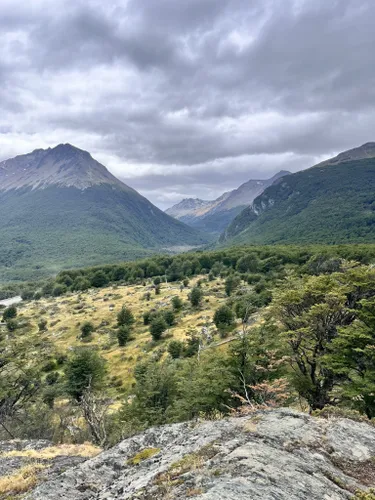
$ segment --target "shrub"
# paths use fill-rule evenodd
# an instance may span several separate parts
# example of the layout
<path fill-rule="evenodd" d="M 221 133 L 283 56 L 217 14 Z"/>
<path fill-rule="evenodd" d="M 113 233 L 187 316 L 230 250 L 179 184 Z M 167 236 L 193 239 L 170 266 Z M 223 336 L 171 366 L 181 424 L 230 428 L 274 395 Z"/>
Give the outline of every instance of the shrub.
<path fill-rule="evenodd" d="M 168 352 L 173 359 L 177 359 L 178 358 L 182 355 L 184 347 L 184 343 L 180 341 L 176 340 L 174 340 L 169 343 L 168 348 Z"/>
<path fill-rule="evenodd" d="M 234 324 L 234 313 L 228 306 L 224 305 L 217 309 L 216 311 L 213 319 L 216 326 L 219 330 L 221 330 L 230 327 Z"/>
<path fill-rule="evenodd" d="M 175 316 L 172 310 L 167 310 L 163 312 L 163 316 L 167 325 L 169 326 L 173 326 L 175 322 Z"/>
<path fill-rule="evenodd" d="M 81 338 L 84 339 L 88 339 L 95 330 L 95 328 L 92 322 L 88 322 L 87 320 L 81 327 Z"/>
<path fill-rule="evenodd" d="M 16 306 L 12 305 L 11 305 L 4 310 L 3 315 L 3 320 L 5 321 L 16 318 L 17 314 L 17 310 Z"/>
<path fill-rule="evenodd" d="M 118 314 L 117 316 L 117 320 L 118 326 L 130 326 L 134 324 L 135 320 L 133 315 L 131 311 L 128 307 L 124 305 L 121 310 Z"/>
<path fill-rule="evenodd" d="M 201 289 L 197 287 L 194 287 L 191 292 L 190 295 L 190 301 L 193 307 L 197 307 L 201 304 L 203 296 L 203 293 Z"/>
<path fill-rule="evenodd" d="M 103 383 L 106 372 L 105 363 L 104 359 L 100 357 L 96 351 L 86 348 L 77 349 L 74 355 L 69 361 L 66 366 L 65 372 L 66 376 L 66 387 L 68 394 L 78 401 L 80 400 L 84 392 L 90 385 L 93 390 L 99 388 Z"/>
<path fill-rule="evenodd" d="M 125 346 L 128 341 L 130 340 L 131 332 L 130 327 L 125 325 L 119 327 L 117 334 L 118 343 L 120 347 L 121 347 Z"/>
<path fill-rule="evenodd" d="M 176 296 L 174 296 L 171 300 L 171 302 L 173 309 L 177 311 L 183 308 L 183 303 L 180 297 Z"/>
<path fill-rule="evenodd" d="M 154 341 L 156 341 L 160 340 L 160 339 L 167 328 L 167 324 L 163 316 L 156 316 L 152 321 L 150 327 L 150 332 Z"/>
<path fill-rule="evenodd" d="M 47 330 L 47 320 L 43 318 L 39 321 L 38 326 L 39 332 L 43 332 Z"/>

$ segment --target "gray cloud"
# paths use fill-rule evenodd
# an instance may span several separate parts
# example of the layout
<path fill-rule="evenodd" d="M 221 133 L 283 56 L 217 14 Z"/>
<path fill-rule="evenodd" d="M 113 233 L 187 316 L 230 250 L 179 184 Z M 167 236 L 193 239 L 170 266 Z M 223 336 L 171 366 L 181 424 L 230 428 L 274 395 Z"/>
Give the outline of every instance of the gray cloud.
<path fill-rule="evenodd" d="M 21 0 L 1 0 L 0 10 L 0 159 L 41 147 L 67 141 L 89 150 L 115 173 L 163 208 L 183 196 L 215 197 L 251 178 L 267 178 L 282 169 L 296 170 L 307 167 L 324 157 L 374 139 L 375 113 L 374 17 L 375 5 L 372 0 L 189 0 L 182 2 L 171 0 L 110 0 L 35 0 L 25 5 Z"/>

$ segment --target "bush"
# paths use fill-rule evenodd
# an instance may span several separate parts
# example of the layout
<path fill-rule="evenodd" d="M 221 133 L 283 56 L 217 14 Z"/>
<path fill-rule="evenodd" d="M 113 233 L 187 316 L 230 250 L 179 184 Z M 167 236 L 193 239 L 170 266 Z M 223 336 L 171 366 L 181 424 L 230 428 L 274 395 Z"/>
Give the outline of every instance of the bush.
<path fill-rule="evenodd" d="M 163 312 L 163 316 L 167 325 L 169 326 L 173 326 L 175 322 L 175 316 L 172 310 L 167 310 Z"/>
<path fill-rule="evenodd" d="M 160 340 L 160 339 L 167 328 L 167 324 L 163 316 L 156 316 L 152 321 L 150 327 L 150 332 L 154 341 L 156 341 Z"/>
<path fill-rule="evenodd" d="M 158 283 L 155 287 L 155 295 L 160 295 L 161 289 L 161 285 L 159 284 Z"/>
<path fill-rule="evenodd" d="M 85 322 L 81 327 L 81 338 L 84 339 L 88 339 L 95 330 L 95 328 L 92 322 Z"/>
<path fill-rule="evenodd" d="M 184 349 L 184 343 L 180 341 L 176 340 L 174 340 L 169 343 L 168 348 L 168 352 L 172 358 L 172 359 L 176 359 L 180 357 L 181 357 L 182 354 Z"/>
<path fill-rule="evenodd" d="M 128 307 L 124 305 L 121 310 L 118 314 L 117 316 L 117 320 L 118 326 L 131 326 L 134 324 L 135 320 L 133 315 L 131 311 Z"/>
<path fill-rule="evenodd" d="M 197 287 L 194 287 L 191 292 L 190 295 L 190 301 L 193 307 L 197 307 L 201 304 L 203 296 L 203 293 L 201 289 Z"/>
<path fill-rule="evenodd" d="M 171 303 L 174 310 L 178 311 L 183 308 L 183 303 L 180 297 L 176 296 L 175 296 L 171 299 Z"/>
<path fill-rule="evenodd" d="M 18 329 L 19 326 L 17 321 L 13 319 L 8 319 L 6 322 L 6 326 L 8 331 L 11 332 L 13 332 Z"/>
<path fill-rule="evenodd" d="M 125 346 L 128 341 L 130 340 L 131 332 L 130 327 L 125 325 L 119 327 L 117 334 L 118 343 L 120 347 L 121 347 Z"/>
<path fill-rule="evenodd" d="M 3 315 L 3 320 L 5 321 L 16 318 L 17 314 L 17 310 L 16 306 L 12 305 L 11 305 L 4 310 Z"/>
<path fill-rule="evenodd" d="M 223 329 L 231 327 L 234 323 L 234 313 L 228 306 L 224 305 L 217 309 L 216 311 L 213 319 L 216 326 L 219 330 L 223 330 Z"/>
<path fill-rule="evenodd" d="M 90 385 L 92 389 L 100 388 L 103 383 L 106 372 L 105 363 L 104 359 L 100 357 L 96 351 L 86 348 L 77 349 L 74 355 L 69 361 L 66 366 L 65 372 L 66 376 L 66 387 L 68 394 L 78 401 L 80 400 L 84 392 Z"/>
<path fill-rule="evenodd" d="M 43 318 L 39 321 L 38 326 L 39 332 L 43 332 L 47 330 L 47 320 Z"/>

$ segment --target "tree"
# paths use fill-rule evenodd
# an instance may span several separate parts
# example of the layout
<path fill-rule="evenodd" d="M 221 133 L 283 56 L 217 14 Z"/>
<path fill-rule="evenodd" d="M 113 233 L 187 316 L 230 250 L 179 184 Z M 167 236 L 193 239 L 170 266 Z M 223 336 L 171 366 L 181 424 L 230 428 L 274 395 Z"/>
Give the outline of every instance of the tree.
<path fill-rule="evenodd" d="M 201 304 L 203 296 L 203 294 L 202 290 L 198 287 L 194 287 L 191 292 L 190 295 L 190 301 L 193 307 L 199 307 Z"/>
<path fill-rule="evenodd" d="M 120 347 L 122 347 L 126 345 L 126 344 L 130 339 L 131 334 L 131 330 L 129 326 L 125 325 L 118 327 L 117 335 L 118 343 Z"/>
<path fill-rule="evenodd" d="M 228 306 L 224 305 L 220 307 L 215 311 L 215 312 L 213 320 L 216 326 L 219 330 L 224 330 L 222 329 L 230 328 L 234 323 L 234 314 L 232 310 Z"/>
<path fill-rule="evenodd" d="M 3 320 L 6 321 L 10 319 L 13 319 L 17 317 L 17 309 L 15 305 L 11 305 L 4 310 L 3 315 Z"/>
<path fill-rule="evenodd" d="M 155 286 L 155 295 L 160 295 L 161 291 L 161 286 L 162 285 L 158 284 L 156 285 Z"/>
<path fill-rule="evenodd" d="M 150 332 L 154 341 L 156 341 L 160 340 L 160 339 L 167 328 L 167 324 L 163 316 L 156 316 L 152 321 L 150 327 Z"/>
<path fill-rule="evenodd" d="M 95 328 L 92 322 L 86 321 L 88 322 L 83 323 L 83 324 L 80 329 L 81 333 L 81 339 L 88 339 L 92 336 L 91 335 L 95 330 Z"/>
<path fill-rule="evenodd" d="M 108 284 L 109 280 L 106 274 L 101 270 L 97 270 L 94 274 L 91 279 L 91 285 L 94 287 L 99 288 L 104 286 Z"/>
<path fill-rule="evenodd" d="M 13 319 L 8 319 L 6 322 L 6 326 L 8 331 L 10 332 L 14 332 L 18 327 L 19 326 L 17 321 Z"/>
<path fill-rule="evenodd" d="M 131 326 L 134 324 L 135 320 L 133 315 L 131 311 L 128 307 L 124 305 L 120 311 L 117 316 L 117 320 L 118 326 Z"/>
<path fill-rule="evenodd" d="M 236 275 L 232 274 L 226 278 L 225 285 L 225 291 L 228 297 L 229 296 L 233 293 L 233 292 L 239 285 L 241 281 L 240 277 Z"/>
<path fill-rule="evenodd" d="M 163 312 L 163 316 L 167 325 L 171 327 L 172 326 L 175 324 L 175 316 L 173 311 L 171 310 L 167 310 Z"/>
<path fill-rule="evenodd" d="M 176 340 L 173 340 L 169 343 L 168 348 L 168 352 L 172 358 L 172 359 L 176 359 L 180 357 L 182 355 L 184 347 L 184 343 L 180 341 Z"/>
<path fill-rule="evenodd" d="M 103 358 L 99 356 L 95 350 L 84 348 L 77 349 L 72 358 L 67 363 L 65 370 L 67 389 L 68 394 L 78 401 L 80 401 L 85 390 L 90 387 L 94 390 L 99 388 L 102 386 L 106 372 L 105 362 Z"/>
<path fill-rule="evenodd" d="M 173 298 L 172 296 L 171 302 L 173 309 L 177 311 L 181 310 L 183 306 L 183 303 L 180 297 L 176 296 L 174 296 Z"/>
<path fill-rule="evenodd" d="M 342 398 L 345 404 L 351 406 L 365 414 L 370 419 L 375 418 L 375 299 L 361 301 L 361 306 L 357 314 L 357 320 L 350 325 L 339 330 L 339 335 L 332 342 L 332 347 L 331 352 L 326 355 L 323 363 L 346 381 L 341 385 L 339 390 Z"/>
<path fill-rule="evenodd" d="M 361 267 L 350 270 L 345 273 L 335 273 L 328 275 L 313 276 L 303 279 L 287 279 L 283 289 L 275 293 L 274 304 L 274 312 L 284 328 L 283 337 L 290 350 L 292 366 L 296 374 L 294 381 L 295 386 L 298 391 L 308 402 L 312 410 L 321 409 L 330 404 L 335 404 L 333 390 L 342 380 L 342 375 L 328 359 L 337 360 L 337 347 L 341 342 L 342 331 L 354 323 L 361 306 L 361 300 L 375 296 L 375 269 Z"/>

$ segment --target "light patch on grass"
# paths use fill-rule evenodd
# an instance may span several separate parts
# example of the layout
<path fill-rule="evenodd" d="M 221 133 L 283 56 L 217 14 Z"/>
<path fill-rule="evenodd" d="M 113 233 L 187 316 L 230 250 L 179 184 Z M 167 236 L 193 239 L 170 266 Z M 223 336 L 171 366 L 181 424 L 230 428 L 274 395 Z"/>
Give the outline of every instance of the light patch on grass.
<path fill-rule="evenodd" d="M 2 477 L 0 477 L 0 498 L 4 498 L 4 495 L 13 494 L 17 494 L 24 493 L 36 486 L 38 479 L 38 473 L 42 470 L 47 468 L 48 466 L 36 463 L 27 465 L 16 471 L 13 474 Z"/>
<path fill-rule="evenodd" d="M 71 445 L 67 444 L 49 447 L 39 450 L 29 449 L 31 450 L 14 450 L 0 454 L 0 458 L 11 457 L 21 457 L 33 459 L 42 459 L 47 460 L 55 458 L 59 456 L 78 456 L 90 458 L 98 455 L 101 451 L 101 449 L 89 443 L 77 445 Z"/>

